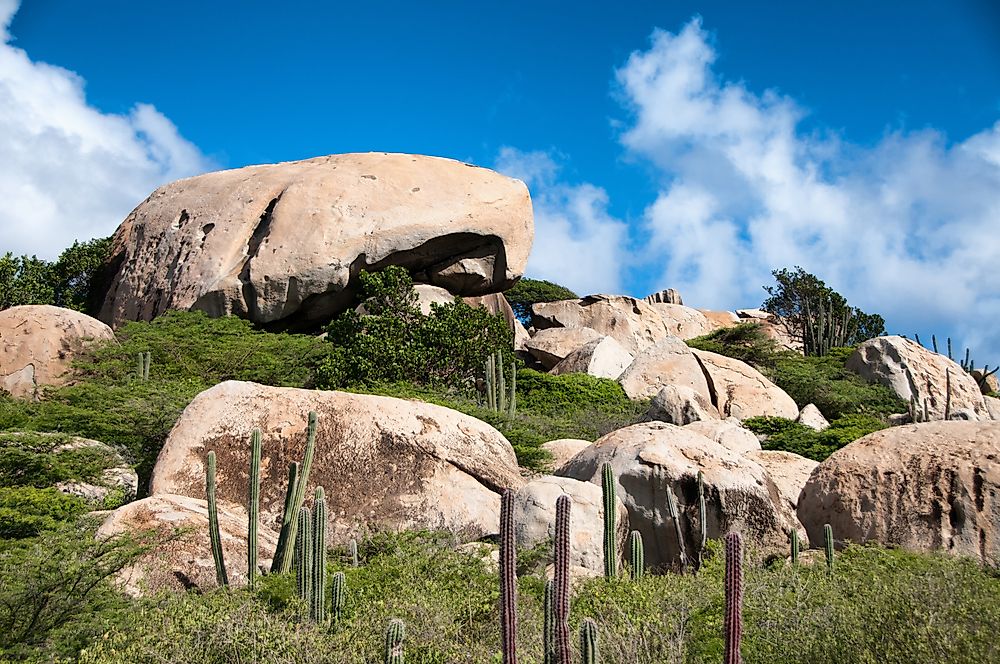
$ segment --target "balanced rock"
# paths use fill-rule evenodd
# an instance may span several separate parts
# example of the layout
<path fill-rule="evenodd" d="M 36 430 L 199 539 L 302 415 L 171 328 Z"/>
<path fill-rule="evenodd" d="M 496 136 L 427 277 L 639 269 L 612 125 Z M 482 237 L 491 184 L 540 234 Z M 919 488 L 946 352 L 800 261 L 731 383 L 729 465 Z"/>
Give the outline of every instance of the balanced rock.
<path fill-rule="evenodd" d="M 603 537 L 604 518 L 603 495 L 601 487 L 593 484 L 565 477 L 544 476 L 531 481 L 516 491 L 514 505 L 514 516 L 516 541 L 518 549 L 528 549 L 553 539 L 555 535 L 555 507 L 557 498 L 565 494 L 571 498 L 570 565 L 587 569 L 592 573 L 602 573 L 604 568 Z M 628 512 L 619 498 L 616 502 L 616 549 L 620 559 L 629 530 Z"/>
<path fill-rule="evenodd" d="M 128 594 L 133 596 L 152 595 L 164 590 L 182 591 L 190 589 L 208 589 L 217 587 L 216 571 L 209 538 L 207 504 L 205 500 L 180 495 L 160 494 L 121 506 L 107 517 L 97 532 L 98 539 L 127 534 L 154 545 L 151 550 L 119 573 L 118 580 Z M 247 580 L 247 516 L 245 511 L 236 507 L 220 507 L 218 511 L 220 536 L 229 583 L 236 586 L 245 585 Z M 269 568 L 277 543 L 277 533 L 262 524 L 259 528 L 259 562 L 264 570 Z"/>
<path fill-rule="evenodd" d="M 661 388 L 653 398 L 645 416 L 646 421 L 660 421 L 681 426 L 704 420 L 718 420 L 718 412 L 707 396 L 687 386 L 668 384 Z"/>
<path fill-rule="evenodd" d="M 696 349 L 692 351 L 697 358 L 707 377 L 709 396 L 723 418 L 734 417 L 741 419 L 758 416 L 773 416 L 794 419 L 798 416 L 799 410 L 793 399 L 759 372 L 744 362 L 715 353 Z"/>
<path fill-rule="evenodd" d="M 652 422 L 629 426 L 606 435 L 578 454 L 558 470 L 556 474 L 600 485 L 602 464 L 611 463 L 618 481 L 619 495 L 628 509 L 630 527 L 641 532 L 648 566 L 678 566 L 680 555 L 665 496 L 668 490 L 674 495 L 680 516 L 685 553 L 689 561 L 695 556 L 700 543 L 697 480 L 699 470 L 705 475 L 708 538 L 717 538 L 734 529 L 761 548 L 764 555 L 783 555 L 787 548 L 791 530 L 800 528 L 796 518 L 786 505 L 764 468 L 753 460 L 726 449 L 714 441 L 692 431 L 666 423 Z"/>
<path fill-rule="evenodd" d="M 632 362 L 635 358 L 611 336 L 605 336 L 588 342 L 568 355 L 553 368 L 551 373 L 557 375 L 569 373 L 584 373 L 597 377 L 616 380 Z M 550 328 L 550 330 L 558 330 L 564 328 Z"/>
<path fill-rule="evenodd" d="M 477 295 L 510 288 L 522 274 L 533 240 L 533 218 L 528 190 L 522 182 L 485 169 L 442 158 L 403 154 L 369 153 L 339 155 L 217 172 L 177 181 L 157 189 L 127 217 L 114 235 L 110 263 L 115 272 L 99 318 L 116 326 L 127 320 L 148 320 L 169 309 L 197 309 L 215 316 L 234 314 L 258 323 L 287 327 L 308 327 L 323 322 L 344 309 L 356 294 L 359 272 L 397 264 L 408 269 L 417 281 L 439 286 L 457 295 Z"/>
<path fill-rule="evenodd" d="M 592 444 L 590 441 L 578 439 L 558 439 L 544 443 L 540 447 L 551 455 L 552 459 L 551 464 L 552 468 L 559 468 L 575 455 Z"/>
<path fill-rule="evenodd" d="M 339 544 L 373 530 L 444 529 L 470 540 L 498 531 L 500 491 L 518 487 L 522 484 L 512 446 L 499 432 L 484 422 L 441 406 L 380 396 L 264 386 L 229 380 L 199 394 L 180 416 L 158 458 L 152 474 L 151 494 L 177 494 L 200 498 L 205 497 L 205 458 L 214 449 L 218 459 L 218 495 L 221 503 L 238 506 L 246 504 L 251 432 L 255 428 L 262 430 L 261 501 L 262 523 L 279 529 L 290 463 L 303 460 L 309 411 L 318 413 L 318 432 L 307 492 L 321 485 L 327 490 L 328 540 Z"/>
<path fill-rule="evenodd" d="M 662 388 L 669 385 L 677 387 L 684 386 L 706 397 L 711 403 L 706 375 L 692 350 L 681 340 L 675 337 L 667 336 L 653 346 L 636 355 L 635 360 L 618 379 L 628 397 L 632 399 L 645 399 L 654 397 Z"/>
<path fill-rule="evenodd" d="M 650 304 L 661 317 L 668 333 L 673 336 L 686 340 L 705 335 L 717 328 L 703 313 L 696 309 L 678 304 L 660 303 Z"/>
<path fill-rule="evenodd" d="M 925 402 L 930 419 L 944 419 L 947 405 L 951 411 L 971 410 L 984 419 L 989 417 L 984 398 L 976 381 L 957 363 L 945 356 L 926 349 L 918 343 L 900 336 L 885 336 L 868 340 L 859 345 L 846 362 L 846 368 L 857 373 L 867 381 L 887 386 L 906 402 L 914 401 L 919 409 L 923 410 Z"/>
<path fill-rule="evenodd" d="M 668 336 L 662 319 L 648 303 L 631 297 L 608 295 L 591 295 L 581 299 L 532 304 L 532 325 L 539 330 L 555 327 L 573 328 L 589 327 L 601 334 L 613 337 L 633 356 Z"/>
<path fill-rule="evenodd" d="M 547 369 L 552 369 L 575 351 L 590 342 L 604 338 L 602 334 L 588 327 L 556 327 L 539 330 L 525 342 L 525 350 L 534 357 Z"/>
<path fill-rule="evenodd" d="M 992 567 L 1000 563 L 1000 422 L 937 421 L 889 428 L 865 436 L 836 451 L 813 471 L 799 498 L 798 515 L 813 541 L 821 541 L 824 524 L 831 523 L 836 539 L 894 545 L 921 551 L 941 551 L 975 558 Z"/>
<path fill-rule="evenodd" d="M 803 407 L 799 413 L 796 421 L 817 431 L 823 431 L 829 428 L 830 424 L 816 406 L 810 403 Z"/>
<path fill-rule="evenodd" d="M 0 389 L 18 398 L 37 399 L 41 386 L 62 386 L 68 377 L 71 364 L 88 342 L 114 340 L 113 332 L 107 325 L 91 317 L 73 310 L 47 305 L 26 305 L 13 307 L 0 311 Z"/>
<path fill-rule="evenodd" d="M 736 420 L 720 420 L 716 419 L 692 422 L 684 426 L 686 430 L 694 432 L 713 440 L 729 450 L 737 454 L 746 454 L 761 451 L 760 442 L 755 434 L 741 426 Z"/>
<path fill-rule="evenodd" d="M 820 462 L 789 452 L 777 450 L 758 450 L 747 453 L 751 458 L 759 463 L 768 473 L 778 490 L 779 494 L 793 513 L 797 510 L 800 495 L 809 478 Z M 811 540 L 817 542 L 822 540 Z"/>

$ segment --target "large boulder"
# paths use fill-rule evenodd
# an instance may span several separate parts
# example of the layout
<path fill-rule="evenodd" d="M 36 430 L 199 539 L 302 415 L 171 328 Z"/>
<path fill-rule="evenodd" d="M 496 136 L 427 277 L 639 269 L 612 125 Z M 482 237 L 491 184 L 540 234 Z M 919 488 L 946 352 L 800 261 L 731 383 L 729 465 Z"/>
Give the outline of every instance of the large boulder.
<path fill-rule="evenodd" d="M 943 419 L 948 399 L 947 386 L 950 382 L 950 411 L 970 410 L 983 419 L 989 418 L 987 407 L 978 384 L 960 365 L 947 357 L 926 349 L 918 343 L 900 336 L 885 336 L 866 341 L 859 345 L 846 362 L 846 367 L 869 381 L 887 386 L 907 403 L 914 399 L 921 411 L 926 403 L 930 419 Z"/>
<path fill-rule="evenodd" d="M 522 182 L 491 171 L 443 158 L 404 154 L 368 153 L 339 155 L 211 173 L 170 183 L 156 190 L 128 216 L 114 235 L 110 266 L 115 272 L 99 318 L 114 325 L 130 320 L 148 320 L 169 309 L 198 309 L 215 316 L 235 314 L 257 323 L 285 327 L 310 327 L 330 318 L 348 306 L 357 289 L 359 272 L 397 264 L 407 268 L 419 282 L 440 286 L 457 295 L 477 295 L 509 288 L 521 276 L 533 241 L 533 217 L 528 190 Z"/>
<path fill-rule="evenodd" d="M 784 555 L 792 529 L 800 529 L 797 520 L 781 498 L 777 488 L 761 465 L 697 433 L 666 423 L 653 422 L 633 425 L 610 433 L 579 453 L 555 472 L 560 475 L 600 485 L 602 464 L 611 463 L 618 481 L 619 495 L 628 509 L 630 527 L 642 533 L 647 563 L 651 566 L 676 566 L 679 561 L 679 548 L 665 498 L 667 490 L 674 494 L 679 510 L 686 554 L 691 559 L 700 541 L 697 473 L 703 471 L 706 491 L 708 537 L 716 538 L 732 530 L 740 532 L 766 555 Z"/>
<path fill-rule="evenodd" d="M 552 456 L 551 466 L 557 469 L 578 453 L 592 444 L 590 441 L 579 439 L 559 439 L 543 443 L 540 447 Z"/>
<path fill-rule="evenodd" d="M 205 500 L 180 495 L 160 494 L 122 506 L 109 515 L 97 531 L 97 538 L 127 535 L 153 545 L 150 551 L 119 573 L 117 579 L 124 591 L 133 596 L 152 595 L 165 590 L 178 591 L 217 588 L 216 572 L 208 532 L 208 508 Z M 234 586 L 245 585 L 247 580 L 247 514 L 241 507 L 220 507 L 218 511 L 220 538 L 229 581 Z M 277 533 L 262 524 L 258 530 L 258 560 L 263 570 L 269 569 L 277 543 Z"/>
<path fill-rule="evenodd" d="M 628 398 L 635 399 L 653 398 L 664 386 L 684 386 L 704 396 L 711 402 L 706 375 L 692 350 L 681 340 L 675 337 L 665 337 L 655 345 L 638 354 L 633 362 L 618 379 Z"/>
<path fill-rule="evenodd" d="M 799 498 L 803 489 L 812 473 L 820 463 L 791 452 L 776 450 L 757 450 L 748 452 L 748 456 L 761 465 L 768 473 L 789 509 L 794 512 L 797 510 Z M 811 540 L 815 542 L 821 540 Z"/>
<path fill-rule="evenodd" d="M 565 494 L 571 498 L 570 523 L 570 565 L 586 569 L 592 574 L 602 574 L 604 567 L 603 538 L 604 510 L 602 488 L 593 484 L 564 477 L 544 476 L 531 481 L 516 491 L 514 502 L 514 515 L 516 542 L 519 549 L 528 549 L 553 539 L 555 535 L 555 505 L 558 497 Z M 617 507 L 616 536 L 616 550 L 620 559 L 629 530 L 628 512 L 620 499 L 615 502 Z"/>
<path fill-rule="evenodd" d="M 611 336 L 604 336 L 589 342 L 569 354 L 552 369 L 551 373 L 557 375 L 569 373 L 584 373 L 597 377 L 616 380 L 632 362 L 635 358 Z M 563 328 L 550 328 L 550 330 L 558 330 Z"/>
<path fill-rule="evenodd" d="M 660 421 L 682 426 L 695 422 L 706 420 L 718 420 L 719 416 L 718 412 L 707 396 L 687 386 L 668 384 L 661 388 L 651 401 L 644 419 L 648 421 Z"/>
<path fill-rule="evenodd" d="M 602 339 L 603 335 L 589 327 L 577 327 L 561 328 L 557 327 L 539 330 L 525 342 L 524 349 L 547 369 L 552 369 L 572 353 L 590 342 Z"/>
<path fill-rule="evenodd" d="M 252 429 L 258 428 L 264 433 L 261 478 L 261 511 L 264 524 L 280 528 L 288 464 L 303 459 L 309 410 L 319 414 L 316 448 L 307 490 L 322 485 L 326 490 L 329 519 L 328 540 L 340 544 L 371 530 L 446 529 L 470 540 L 498 531 L 500 491 L 519 487 L 522 483 L 512 446 L 500 433 L 484 422 L 441 406 L 380 396 L 264 386 L 229 380 L 199 394 L 183 412 L 160 453 L 151 477 L 151 494 L 169 493 L 204 498 L 205 455 L 214 449 L 218 458 L 218 496 L 222 504 L 245 505 Z"/>
<path fill-rule="evenodd" d="M 837 451 L 814 469 L 799 498 L 798 515 L 813 541 L 820 541 L 824 524 L 830 523 L 837 540 L 870 541 L 924 551 L 941 551 L 973 557 L 992 567 L 1000 563 L 1000 422 L 938 421 L 888 428 L 865 436 Z"/>
<path fill-rule="evenodd" d="M 795 420 L 798 416 L 799 410 L 793 399 L 759 372 L 744 362 L 715 353 L 696 349 L 692 351 L 697 358 L 707 377 L 710 398 L 723 418 L 734 417 L 741 419 L 758 416 L 775 416 Z"/>
<path fill-rule="evenodd" d="M 0 389 L 18 398 L 37 399 L 41 386 L 58 386 L 64 384 L 69 376 L 70 365 L 87 343 L 94 340 L 103 341 L 115 339 L 111 328 L 90 316 L 68 309 L 46 305 L 26 305 L 13 307 L 0 311 Z"/>
<path fill-rule="evenodd" d="M 760 442 L 754 433 L 741 426 L 734 420 L 717 420 L 708 420 L 696 421 L 683 426 L 686 430 L 694 432 L 713 440 L 729 450 L 737 454 L 746 454 L 760 451 L 761 447 Z"/>
<path fill-rule="evenodd" d="M 679 304 L 661 303 L 654 303 L 650 306 L 660 315 L 669 334 L 686 340 L 705 335 L 714 330 L 716 326 L 699 310 Z"/>
<path fill-rule="evenodd" d="M 613 337 L 633 356 L 668 336 L 662 319 L 649 303 L 631 297 L 610 295 L 591 295 L 581 299 L 532 304 L 532 326 L 539 330 L 554 327 L 572 328 L 577 327 L 589 327 L 601 334 Z"/>

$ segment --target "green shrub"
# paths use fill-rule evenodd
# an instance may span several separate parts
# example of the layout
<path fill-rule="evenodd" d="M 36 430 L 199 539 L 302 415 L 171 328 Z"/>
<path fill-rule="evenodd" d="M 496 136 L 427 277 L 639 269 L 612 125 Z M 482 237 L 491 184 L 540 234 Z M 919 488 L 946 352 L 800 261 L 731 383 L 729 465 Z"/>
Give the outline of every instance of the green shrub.
<path fill-rule="evenodd" d="M 823 461 L 835 451 L 865 435 L 886 428 L 887 424 L 881 418 L 866 414 L 848 414 L 831 422 L 829 428 L 821 432 L 794 421 L 778 417 L 754 417 L 743 420 L 743 426 L 757 434 L 764 434 L 769 437 L 762 445 L 762 449 L 789 451 L 817 461 Z"/>
<path fill-rule="evenodd" d="M 99 482 L 103 471 L 120 463 L 114 454 L 108 450 L 92 447 L 86 447 L 53 452 L 54 448 L 70 441 L 71 437 L 60 435 L 39 435 L 31 432 L 17 433 L 0 433 L 0 487 L 29 486 L 40 488 L 51 487 L 60 482 L 72 481 L 92 483 Z"/>
<path fill-rule="evenodd" d="M 781 351 L 773 340 L 766 336 L 759 323 L 747 322 L 730 327 L 720 328 L 706 335 L 686 341 L 690 347 L 723 355 L 742 361 L 762 371 L 772 368 Z"/>
<path fill-rule="evenodd" d="M 503 293 L 518 319 L 525 323 L 531 319 L 531 305 L 536 303 L 578 299 L 578 295 L 569 289 L 549 281 L 526 278 L 522 278 L 511 288 Z"/>
<path fill-rule="evenodd" d="M 14 257 L 10 251 L 0 257 L 0 309 L 27 304 L 44 304 L 65 307 L 94 315 L 99 307 L 104 285 L 101 281 L 101 273 L 110 248 L 111 238 L 102 238 L 83 242 L 76 242 L 69 248 L 63 251 L 55 263 L 50 263 L 33 256 Z"/>
<path fill-rule="evenodd" d="M 88 507 L 81 498 L 65 494 L 54 488 L 14 487 L 0 487 L 0 539 L 7 540 L 34 537 L 45 531 L 57 528 L 60 523 L 73 521 L 77 517 L 87 511 Z"/>

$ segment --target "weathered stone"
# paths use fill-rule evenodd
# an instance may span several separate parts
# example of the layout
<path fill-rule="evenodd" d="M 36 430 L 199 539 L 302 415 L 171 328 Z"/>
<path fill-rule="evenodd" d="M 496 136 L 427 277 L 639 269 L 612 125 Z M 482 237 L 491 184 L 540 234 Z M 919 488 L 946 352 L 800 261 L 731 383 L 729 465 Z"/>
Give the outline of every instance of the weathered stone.
<path fill-rule="evenodd" d="M 662 319 L 648 303 L 631 297 L 607 295 L 591 295 L 579 300 L 568 300 L 533 304 L 532 309 L 532 325 L 538 330 L 554 327 L 589 327 L 601 334 L 613 337 L 634 356 L 668 336 Z"/>
<path fill-rule="evenodd" d="M 977 413 L 969 409 L 957 409 L 949 413 L 948 420 L 959 421 L 980 421 L 981 419 Z M 988 415 L 985 419 L 992 419 Z"/>
<path fill-rule="evenodd" d="M 417 304 L 422 314 L 429 315 L 432 313 L 432 304 L 444 305 L 454 302 L 455 296 L 445 289 L 428 284 L 415 284 L 414 289 L 417 295 Z"/>
<path fill-rule="evenodd" d="M 745 454 L 761 450 L 760 442 L 755 434 L 741 426 L 735 420 L 721 420 L 715 419 L 692 422 L 683 427 L 687 430 L 700 434 L 718 443 L 727 449 L 737 454 Z"/>
<path fill-rule="evenodd" d="M 713 330 L 723 328 L 733 327 L 742 321 L 735 313 L 727 311 L 716 311 L 699 309 L 712 326 Z"/>
<path fill-rule="evenodd" d="M 773 416 L 795 419 L 799 412 L 794 400 L 760 373 L 745 363 L 738 360 L 714 353 L 695 349 L 693 351 L 708 378 L 708 394 L 722 417 L 727 418 L 731 416 L 741 419 L 758 416 Z"/>
<path fill-rule="evenodd" d="M 660 421 L 681 426 L 703 420 L 718 420 L 719 416 L 717 410 L 706 396 L 687 386 L 670 384 L 662 387 L 653 398 L 645 417 L 649 421 Z"/>
<path fill-rule="evenodd" d="M 602 339 L 603 335 L 589 327 L 557 327 L 538 330 L 525 344 L 525 350 L 538 360 L 548 370 L 552 369 L 575 351 L 590 342 Z"/>
<path fill-rule="evenodd" d="M 628 509 L 630 527 L 643 535 L 647 565 L 653 566 L 678 566 L 679 553 L 665 497 L 668 490 L 674 494 L 680 515 L 686 555 L 692 559 L 700 540 L 696 473 L 703 471 L 706 488 L 708 537 L 717 538 L 729 531 L 739 531 L 766 555 L 784 555 L 791 530 L 800 527 L 763 467 L 756 462 L 726 449 L 719 444 L 692 431 L 660 422 L 634 425 L 612 432 L 578 454 L 557 471 L 558 475 L 591 482 L 599 486 L 601 482 L 601 467 L 606 462 L 612 465 L 619 483 L 619 495 Z"/>
<path fill-rule="evenodd" d="M 749 456 L 763 466 L 776 486 L 780 495 L 790 510 L 795 513 L 797 509 L 800 494 L 811 474 L 820 463 L 787 451 L 771 450 L 759 450 L 748 452 Z"/>
<path fill-rule="evenodd" d="M 552 456 L 551 468 L 559 468 L 575 455 L 593 443 L 589 441 L 578 439 L 559 439 L 541 444 L 541 448 L 546 451 Z"/>
<path fill-rule="evenodd" d="M 662 303 L 679 305 L 683 305 L 683 301 L 679 292 L 671 287 L 651 294 L 643 298 L 646 302 L 651 304 Z"/>
<path fill-rule="evenodd" d="M 666 337 L 654 346 L 638 354 L 633 362 L 618 379 L 627 395 L 632 399 L 640 399 L 653 398 L 665 385 L 684 386 L 706 397 L 710 394 L 706 376 L 691 349 L 681 340 L 675 337 Z"/>
<path fill-rule="evenodd" d="M 481 296 L 471 296 L 463 298 L 466 303 L 473 307 L 482 307 L 494 315 L 500 314 L 504 316 L 514 336 L 514 350 L 523 350 L 530 336 L 522 323 L 516 316 L 505 296 L 501 293 L 492 293 Z"/>
<path fill-rule="evenodd" d="M 944 419 L 947 400 L 946 386 L 950 381 L 950 409 L 954 411 L 969 409 L 981 417 L 988 416 L 984 398 L 975 380 L 963 370 L 961 366 L 945 356 L 930 351 L 913 341 L 900 336 L 885 336 L 863 342 L 847 360 L 846 367 L 869 381 L 887 386 L 906 402 L 915 399 L 918 407 L 922 410 L 925 402 L 931 419 Z"/>
<path fill-rule="evenodd" d="M 660 315 L 669 334 L 686 340 L 705 335 L 717 328 L 703 313 L 696 309 L 677 304 L 658 303 L 649 305 Z"/>
<path fill-rule="evenodd" d="M 569 354 L 552 369 L 551 373 L 557 375 L 569 373 L 585 373 L 593 376 L 616 380 L 632 362 L 635 358 L 612 337 L 605 336 L 589 342 Z M 563 328 L 549 328 L 558 330 Z"/>
<path fill-rule="evenodd" d="M 802 424 L 811 428 L 817 431 L 823 431 L 829 428 L 830 424 L 816 406 L 810 403 L 803 407 L 798 416 L 797 421 Z"/>
<path fill-rule="evenodd" d="M 60 386 L 69 378 L 71 364 L 90 340 L 105 341 L 115 339 L 112 331 L 107 325 L 84 314 L 68 309 L 46 305 L 26 305 L 13 307 L 0 311 L 0 389 L 22 399 L 37 399 L 42 386 Z"/>
<path fill-rule="evenodd" d="M 1000 381 L 997 377 L 997 374 L 992 368 L 988 374 L 984 370 L 978 369 L 974 369 L 970 374 L 979 385 L 982 393 L 986 395 L 1000 391 Z"/>
<path fill-rule="evenodd" d="M 204 461 L 208 451 L 214 450 L 218 458 L 218 495 L 221 503 L 241 505 L 246 501 L 251 431 L 256 427 L 262 430 L 261 501 L 262 522 L 277 529 L 282 514 L 288 464 L 303 459 L 309 410 L 318 412 L 317 444 L 307 491 L 321 485 L 327 490 L 329 543 L 343 543 L 373 530 L 445 529 L 469 540 L 497 532 L 499 520 L 499 494 L 505 487 L 518 488 L 522 483 L 512 447 L 498 431 L 479 420 L 437 405 L 379 396 L 273 387 L 229 380 L 199 394 L 183 412 L 158 457 L 151 479 L 151 492 L 204 497 Z"/>
<path fill-rule="evenodd" d="M 584 568 L 593 573 L 603 573 L 604 565 L 603 542 L 603 494 L 600 486 L 566 477 L 542 476 L 519 488 L 515 495 L 514 514 L 516 541 L 519 549 L 528 549 L 555 538 L 555 504 L 558 497 L 564 494 L 571 498 L 570 557 L 571 565 Z M 628 512 L 620 498 L 617 503 L 616 543 L 619 560 L 624 549 L 626 538 L 629 532 Z"/>
<path fill-rule="evenodd" d="M 837 540 L 870 541 L 924 551 L 941 551 L 975 558 L 992 567 L 1000 563 L 1000 422 L 933 421 L 881 430 L 863 437 L 838 450 L 813 471 L 799 498 L 798 515 L 814 541 L 821 541 L 824 523 L 830 523 Z"/>
<path fill-rule="evenodd" d="M 772 318 L 772 314 L 761 309 L 737 309 L 735 313 L 740 319 L 750 319 L 759 321 L 764 320 L 769 320 Z"/>
<path fill-rule="evenodd" d="M 518 180 L 449 159 L 405 154 L 368 153 L 338 155 L 210 173 L 162 186 L 132 212 L 115 233 L 110 257 L 115 274 L 101 310 L 101 319 L 114 325 L 130 320 L 148 320 L 169 309 L 197 309 L 215 316 L 233 314 L 276 327 L 309 327 L 324 322 L 349 305 L 357 290 L 359 272 L 397 264 L 407 268 L 417 281 L 437 285 L 459 295 L 477 295 L 509 288 L 523 272 L 533 239 L 533 219 L 527 187 Z"/>
<path fill-rule="evenodd" d="M 208 589 L 217 587 L 216 573 L 208 533 L 207 501 L 179 495 L 160 494 L 124 505 L 110 514 L 97 531 L 97 537 L 104 538 L 125 533 L 144 541 L 158 542 L 153 549 L 119 574 L 117 579 L 124 591 L 133 596 L 152 595 L 164 590 L 181 591 L 192 589 Z M 229 581 L 232 586 L 246 585 L 247 576 L 247 515 L 241 507 L 220 507 L 218 511 L 220 536 Z M 264 570 L 269 568 L 277 543 L 277 533 L 262 524 L 259 528 L 259 563 Z"/>
<path fill-rule="evenodd" d="M 984 398 L 989 415 L 994 420 L 1000 420 L 1000 398 L 986 396 Z"/>

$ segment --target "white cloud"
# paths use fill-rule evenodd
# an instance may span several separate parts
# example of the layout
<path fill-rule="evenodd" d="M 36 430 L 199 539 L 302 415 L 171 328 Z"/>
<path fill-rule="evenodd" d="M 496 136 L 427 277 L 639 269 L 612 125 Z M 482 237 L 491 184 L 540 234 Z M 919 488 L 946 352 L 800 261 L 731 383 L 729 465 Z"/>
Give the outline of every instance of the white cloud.
<path fill-rule="evenodd" d="M 106 114 L 86 103 L 83 80 L 70 70 L 31 60 L 28 54 L 10 44 L 9 26 L 19 4 L 14 0 L 0 0 L 0 200 L 4 200 L 4 217 L 0 222 L 0 250 L 52 258 L 74 240 L 110 235 L 131 209 L 161 183 L 212 169 L 213 165 L 196 147 L 179 135 L 176 127 L 150 104 L 136 104 L 128 115 Z"/>
<path fill-rule="evenodd" d="M 604 190 L 589 184 L 569 186 L 557 180 L 559 166 L 550 154 L 538 151 L 524 152 L 505 146 L 497 157 L 496 168 L 503 173 L 524 180 L 531 192 L 535 221 L 535 239 L 526 272 L 528 276 L 561 284 L 579 293 L 618 292 L 622 289 L 621 266 L 627 258 L 627 225 L 613 217 L 607 212 L 608 196 Z"/>

